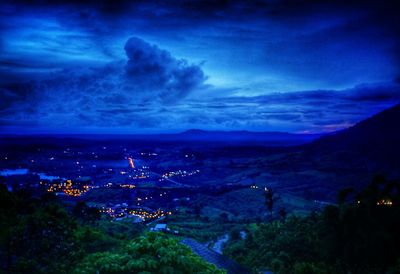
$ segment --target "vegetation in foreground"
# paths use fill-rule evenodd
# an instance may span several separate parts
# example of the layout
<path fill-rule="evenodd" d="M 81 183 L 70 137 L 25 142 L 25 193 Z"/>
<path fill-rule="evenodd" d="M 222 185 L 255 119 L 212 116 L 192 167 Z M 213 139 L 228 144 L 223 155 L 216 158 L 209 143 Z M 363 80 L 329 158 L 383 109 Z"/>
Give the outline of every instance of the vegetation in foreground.
<path fill-rule="evenodd" d="M 177 239 L 162 234 L 150 233 L 145 233 L 141 224 L 131 224 L 127 225 L 103 220 L 96 210 L 79 203 L 73 208 L 68 210 L 51 195 L 46 195 L 40 198 L 35 198 L 24 192 L 11 193 L 1 186 L 0 193 L 0 273 L 149 273 L 226 273 L 207 263 L 191 252 L 189 248 L 179 243 Z"/>
<path fill-rule="evenodd" d="M 305 216 L 278 214 L 280 219 L 272 222 L 249 225 L 232 222 L 226 214 L 226 220 L 222 222 L 222 215 L 215 214 L 221 221 L 217 227 L 211 229 L 213 217 L 204 221 L 201 212 L 180 212 L 188 218 L 184 224 L 180 224 L 181 216 L 171 216 L 168 222 L 195 238 L 206 240 L 231 227 L 230 239 L 224 251 L 226 255 L 257 272 L 268 269 L 276 273 L 312 274 L 316 273 L 323 274 L 350 273 L 354 274 L 383 273 L 391 274 L 400 273 L 400 218 L 400 183 L 387 181 L 382 177 L 376 177 L 366 189 L 358 193 L 350 189 L 342 190 L 338 196 L 338 205 L 328 205 L 323 211 Z M 180 243 L 177 238 L 162 234 L 146 233 L 143 225 L 123 222 L 111 222 L 100 215 L 98 211 L 79 202 L 72 208 L 65 207 L 53 196 L 33 197 L 24 192 L 10 193 L 3 186 L 0 190 L 0 273 L 225 273 L 212 265 L 205 262 Z M 266 195 L 265 204 L 271 216 L 273 195 Z M 241 231 L 246 230 L 245 237 Z"/>
<path fill-rule="evenodd" d="M 237 230 L 232 231 L 230 241 L 223 252 L 244 265 L 256 271 L 269 269 L 276 273 L 314 274 L 347 273 L 361 274 L 376 273 L 400 273 L 400 218 L 400 183 L 388 182 L 383 177 L 376 177 L 370 185 L 363 191 L 356 194 L 350 189 L 345 189 L 338 194 L 338 206 L 329 205 L 320 213 L 313 213 L 306 217 L 290 216 L 285 219 L 264 224 L 249 226 L 246 239 L 242 239 Z"/>

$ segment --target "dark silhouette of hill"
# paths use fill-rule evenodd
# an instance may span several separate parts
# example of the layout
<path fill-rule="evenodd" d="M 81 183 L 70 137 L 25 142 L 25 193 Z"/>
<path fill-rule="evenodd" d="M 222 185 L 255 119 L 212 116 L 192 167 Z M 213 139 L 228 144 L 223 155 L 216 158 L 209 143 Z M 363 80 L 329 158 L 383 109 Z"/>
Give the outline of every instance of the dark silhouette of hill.
<path fill-rule="evenodd" d="M 289 191 L 304 197 L 315 199 L 326 199 L 332 201 L 336 200 L 337 191 L 346 187 L 352 187 L 356 189 L 362 189 L 369 183 L 374 176 L 380 174 L 390 179 L 400 180 L 400 103 L 356 124 L 350 128 L 328 135 L 323 136 L 313 142 L 295 147 L 290 147 L 284 150 L 270 152 L 265 158 L 263 170 L 267 170 L 274 174 L 274 180 L 278 181 L 277 188 Z"/>
<path fill-rule="evenodd" d="M 325 148 L 329 149 L 357 149 L 376 150 L 379 148 L 386 148 L 390 147 L 390 151 L 399 148 L 400 138 L 400 104 L 396 105 L 362 121 L 351 127 L 334 134 L 324 136 L 314 142 L 312 145 L 315 149 L 321 149 Z"/>
<path fill-rule="evenodd" d="M 381 173 L 387 175 L 394 175 L 398 176 L 400 172 L 400 103 L 358 123 L 350 128 L 343 130 L 331 135 L 326 135 L 311 143 L 304 145 L 303 160 L 311 159 L 314 164 L 319 167 L 323 166 L 332 169 L 352 171 L 364 171 L 370 173 Z"/>

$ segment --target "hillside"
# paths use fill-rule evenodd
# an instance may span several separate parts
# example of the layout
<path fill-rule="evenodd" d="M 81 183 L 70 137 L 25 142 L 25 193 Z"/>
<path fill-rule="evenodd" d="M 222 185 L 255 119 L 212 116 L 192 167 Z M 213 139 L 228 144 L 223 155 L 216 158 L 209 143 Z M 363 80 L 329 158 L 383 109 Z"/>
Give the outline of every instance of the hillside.
<path fill-rule="evenodd" d="M 400 104 L 398 104 L 377 114 L 358 123 L 352 127 L 349 128 L 332 135 L 327 135 L 322 137 L 314 142 L 312 146 L 316 149 L 329 148 L 350 148 L 354 149 L 367 148 L 372 149 L 375 147 L 387 147 L 394 145 L 391 149 L 398 149 L 400 144 Z"/>
<path fill-rule="evenodd" d="M 332 201 L 336 200 L 337 191 L 346 187 L 352 187 L 360 189 L 367 185 L 373 176 L 380 174 L 392 179 L 400 179 L 400 129 L 399 125 L 400 117 L 400 105 L 396 105 L 354 125 L 354 126 L 331 135 L 324 136 L 308 144 L 290 148 L 286 151 L 274 152 L 265 156 L 263 160 L 262 170 L 270 172 L 271 176 L 267 178 L 270 185 L 281 191 L 287 191 L 296 195 L 312 199 L 326 199 Z"/>
<path fill-rule="evenodd" d="M 363 168 L 369 171 L 391 173 L 398 171 L 400 166 L 400 104 L 398 104 L 358 123 L 352 127 L 332 135 L 324 136 L 310 144 L 305 146 L 305 155 L 322 161 L 337 162 L 336 165 L 343 165 L 356 168 Z"/>

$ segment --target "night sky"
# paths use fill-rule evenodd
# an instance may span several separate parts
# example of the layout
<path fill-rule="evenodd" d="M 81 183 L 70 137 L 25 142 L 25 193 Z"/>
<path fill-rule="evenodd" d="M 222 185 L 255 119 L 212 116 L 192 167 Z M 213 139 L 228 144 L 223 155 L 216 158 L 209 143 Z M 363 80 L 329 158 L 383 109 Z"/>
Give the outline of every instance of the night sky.
<path fill-rule="evenodd" d="M 400 9 L 387 1 L 201 1 L 115 1 L 70 1 L 66 2 L 44 1 L 2 1 L 0 5 L 0 131 L 8 133 L 144 133 L 177 132 L 190 129 L 221 130 L 281 131 L 300 133 L 329 132 L 345 128 L 400 101 Z"/>

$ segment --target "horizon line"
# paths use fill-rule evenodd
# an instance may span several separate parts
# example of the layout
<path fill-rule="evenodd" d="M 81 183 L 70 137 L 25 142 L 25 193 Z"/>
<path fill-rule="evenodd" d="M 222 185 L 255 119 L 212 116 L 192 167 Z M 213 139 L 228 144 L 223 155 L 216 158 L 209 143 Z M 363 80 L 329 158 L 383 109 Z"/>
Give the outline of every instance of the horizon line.
<path fill-rule="evenodd" d="M 186 130 L 180 131 L 161 132 L 140 132 L 118 131 L 90 131 L 92 132 L 87 131 L 22 131 L 18 132 L 16 131 L 4 132 L 0 133 L 0 137 L 17 136 L 88 136 L 92 135 L 94 136 L 98 135 L 115 136 L 146 136 L 169 135 L 181 135 L 187 133 L 193 132 L 214 133 L 220 133 L 231 134 L 238 133 L 261 134 L 282 134 L 302 136 L 310 136 L 331 134 L 339 131 L 323 132 L 298 132 L 276 131 L 263 131 L 241 130 L 215 130 L 193 129 Z"/>

